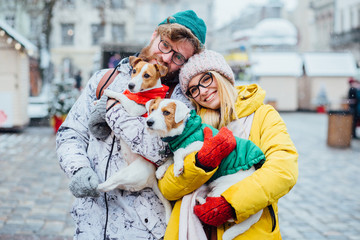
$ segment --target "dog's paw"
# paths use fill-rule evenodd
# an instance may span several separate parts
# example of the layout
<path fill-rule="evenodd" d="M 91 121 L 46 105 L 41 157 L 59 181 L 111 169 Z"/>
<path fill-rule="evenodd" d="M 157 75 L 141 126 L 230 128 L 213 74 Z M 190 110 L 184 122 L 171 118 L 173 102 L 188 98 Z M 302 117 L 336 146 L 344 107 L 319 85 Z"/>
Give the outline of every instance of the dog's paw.
<path fill-rule="evenodd" d="M 196 202 L 201 205 L 205 203 L 206 203 L 206 199 L 202 197 L 196 197 Z"/>
<path fill-rule="evenodd" d="M 174 166 L 174 174 L 177 178 L 178 177 L 183 173 L 184 167 L 183 163 L 181 164 L 182 163 L 177 164 L 175 161 Z"/>
<path fill-rule="evenodd" d="M 111 98 L 116 98 L 117 94 L 117 93 L 111 90 L 107 89 L 105 89 L 104 92 L 105 95 Z"/>
<path fill-rule="evenodd" d="M 118 175 L 115 174 L 104 182 L 100 184 L 97 186 L 97 190 L 101 192 L 106 192 L 111 191 L 118 187 L 120 185 L 118 181 L 117 180 Z"/>
<path fill-rule="evenodd" d="M 163 165 L 159 167 L 158 168 L 155 173 L 157 179 L 159 180 L 163 178 L 167 169 L 168 168 Z"/>
<path fill-rule="evenodd" d="M 101 192 L 107 192 L 112 190 L 114 189 L 105 182 L 103 183 L 98 185 L 97 190 Z"/>

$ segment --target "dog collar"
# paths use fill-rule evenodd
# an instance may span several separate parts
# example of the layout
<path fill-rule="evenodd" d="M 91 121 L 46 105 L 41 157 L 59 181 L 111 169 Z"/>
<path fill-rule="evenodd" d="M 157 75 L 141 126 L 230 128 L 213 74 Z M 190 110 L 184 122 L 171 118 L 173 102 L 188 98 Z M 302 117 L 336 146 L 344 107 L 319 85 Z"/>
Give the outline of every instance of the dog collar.
<path fill-rule="evenodd" d="M 177 137 L 181 135 L 174 135 L 176 136 L 172 136 L 161 138 L 162 141 L 166 142 L 170 142 L 177 138 Z M 185 120 L 184 121 L 185 126 L 186 126 L 189 119 L 189 115 L 190 115 L 189 113 Z"/>
<path fill-rule="evenodd" d="M 179 135 L 175 135 L 177 136 L 173 136 L 169 137 L 171 136 L 162 138 L 160 139 L 165 142 L 170 142 L 177 138 Z"/>

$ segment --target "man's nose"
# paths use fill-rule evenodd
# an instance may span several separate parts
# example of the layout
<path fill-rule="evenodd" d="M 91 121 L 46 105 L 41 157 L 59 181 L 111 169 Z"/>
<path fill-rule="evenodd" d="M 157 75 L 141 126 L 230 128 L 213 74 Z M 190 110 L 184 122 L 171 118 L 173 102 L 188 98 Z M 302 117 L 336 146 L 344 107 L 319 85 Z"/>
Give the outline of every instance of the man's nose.
<path fill-rule="evenodd" d="M 162 58 L 163 58 L 163 62 L 165 62 L 169 64 L 172 62 L 172 57 L 174 53 L 171 51 L 170 53 L 166 53 L 168 54 L 163 53 Z"/>

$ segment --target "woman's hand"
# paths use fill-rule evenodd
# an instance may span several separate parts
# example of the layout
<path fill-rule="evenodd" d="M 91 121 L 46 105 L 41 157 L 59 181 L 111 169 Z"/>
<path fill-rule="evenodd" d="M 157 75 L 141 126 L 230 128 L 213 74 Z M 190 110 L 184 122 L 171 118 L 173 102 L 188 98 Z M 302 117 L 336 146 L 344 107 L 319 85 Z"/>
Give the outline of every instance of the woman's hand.
<path fill-rule="evenodd" d="M 236 145 L 236 140 L 232 133 L 228 128 L 224 127 L 221 128 L 217 135 L 213 137 L 212 130 L 208 127 L 204 127 L 204 142 L 203 146 L 199 151 L 196 156 L 197 166 L 202 168 L 207 171 L 211 171 L 220 165 L 221 161 L 226 157 L 235 149 Z"/>
<path fill-rule="evenodd" d="M 205 203 L 201 205 L 198 205 L 194 206 L 194 212 L 202 222 L 212 226 L 218 226 L 223 224 L 228 220 L 235 217 L 235 211 L 230 204 L 226 201 L 224 197 L 220 196 L 221 197 L 207 197 Z"/>

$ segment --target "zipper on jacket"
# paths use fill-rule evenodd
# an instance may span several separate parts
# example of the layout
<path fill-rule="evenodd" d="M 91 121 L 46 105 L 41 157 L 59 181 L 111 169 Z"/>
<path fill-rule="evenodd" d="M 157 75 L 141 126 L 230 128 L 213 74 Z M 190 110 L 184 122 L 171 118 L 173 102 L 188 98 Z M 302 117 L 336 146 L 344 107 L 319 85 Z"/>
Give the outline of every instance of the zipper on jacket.
<path fill-rule="evenodd" d="M 104 195 L 104 199 L 106 208 L 106 217 L 104 229 L 104 240 L 107 240 L 106 234 L 107 232 L 108 216 L 109 212 L 108 205 L 107 197 L 107 193 L 105 191 Z M 115 136 L 114 136 L 109 156 L 107 161 L 105 173 L 105 181 L 107 180 L 107 176 L 109 164 L 111 156 L 113 151 L 115 140 Z"/>
<path fill-rule="evenodd" d="M 276 217 L 274 209 L 272 205 L 267 206 L 268 209 L 272 220 L 272 228 L 271 232 L 273 232 L 275 230 L 277 222 L 276 221 Z M 261 168 L 264 163 L 265 162 L 259 162 L 261 163 L 254 164 L 254 166 L 256 170 L 260 168 Z"/>
<path fill-rule="evenodd" d="M 272 231 L 270 232 L 273 232 L 275 230 L 276 226 L 276 219 L 275 212 L 272 205 L 269 205 L 268 208 L 270 214 L 272 219 Z"/>

